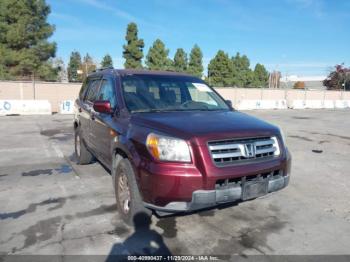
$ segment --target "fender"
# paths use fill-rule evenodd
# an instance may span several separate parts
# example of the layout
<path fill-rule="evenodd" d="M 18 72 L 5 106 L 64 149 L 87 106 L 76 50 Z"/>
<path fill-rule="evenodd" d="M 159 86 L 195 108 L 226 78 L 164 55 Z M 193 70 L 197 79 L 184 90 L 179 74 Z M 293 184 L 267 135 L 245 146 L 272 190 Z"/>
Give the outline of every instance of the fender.
<path fill-rule="evenodd" d="M 113 140 L 110 142 L 112 143 L 111 148 L 111 154 L 114 155 L 119 152 L 121 156 L 125 158 L 132 159 L 132 154 L 131 154 L 129 149 L 125 144 L 120 141 L 122 139 L 122 135 L 117 135 L 119 136 L 115 136 Z"/>
<path fill-rule="evenodd" d="M 119 162 L 122 158 L 128 158 L 131 163 L 133 167 L 134 171 L 136 171 L 134 164 L 132 160 L 133 159 L 129 149 L 125 144 L 121 142 L 121 140 L 123 141 L 124 140 L 122 135 L 118 135 L 114 137 L 111 142 L 111 147 L 112 162 L 111 173 L 114 178 L 115 174 L 115 170 Z"/>
<path fill-rule="evenodd" d="M 116 171 L 116 166 L 117 168 L 119 162 L 124 158 L 128 158 L 133 169 L 138 187 L 140 188 L 140 182 L 139 174 L 137 166 L 137 160 L 135 164 L 135 159 L 139 159 L 140 158 L 136 152 L 136 150 L 133 155 L 130 151 L 130 149 L 127 145 L 122 142 L 125 141 L 129 141 L 123 136 L 121 135 L 114 137 L 111 148 L 112 152 L 111 151 L 112 157 L 112 164 L 111 173 L 113 181 L 113 185 L 115 185 Z M 142 192 L 140 191 L 141 196 L 143 196 Z"/>

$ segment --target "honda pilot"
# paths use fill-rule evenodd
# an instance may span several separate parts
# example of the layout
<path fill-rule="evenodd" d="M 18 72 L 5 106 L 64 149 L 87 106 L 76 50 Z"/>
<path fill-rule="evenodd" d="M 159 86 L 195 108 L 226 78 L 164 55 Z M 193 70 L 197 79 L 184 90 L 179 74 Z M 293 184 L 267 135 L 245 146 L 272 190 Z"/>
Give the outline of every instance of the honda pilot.
<path fill-rule="evenodd" d="M 105 69 L 91 73 L 83 84 L 75 104 L 74 128 L 75 132 L 75 152 L 79 164 L 89 164 L 95 158 L 111 172 L 118 210 L 124 221 L 131 224 L 134 215 L 140 211 L 151 215 L 152 210 L 160 214 L 168 214 L 180 212 L 189 212 L 214 207 L 224 203 L 230 203 L 254 199 L 286 187 L 289 182 L 291 166 L 291 157 L 285 144 L 283 134 L 278 127 L 233 109 L 230 102 L 225 100 L 212 88 L 200 79 L 186 74 L 169 72 Z"/>

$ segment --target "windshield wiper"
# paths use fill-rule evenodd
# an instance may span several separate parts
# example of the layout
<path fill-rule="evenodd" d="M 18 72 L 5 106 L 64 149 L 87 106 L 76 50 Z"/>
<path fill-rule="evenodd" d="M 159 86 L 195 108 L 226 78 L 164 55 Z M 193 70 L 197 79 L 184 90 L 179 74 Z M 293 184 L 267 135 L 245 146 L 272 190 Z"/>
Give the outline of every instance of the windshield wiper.
<path fill-rule="evenodd" d="M 180 111 L 184 111 L 186 110 L 178 109 L 143 109 L 139 110 L 133 110 L 132 113 L 145 113 L 160 112 L 171 112 Z"/>
<path fill-rule="evenodd" d="M 158 109 L 143 109 L 139 110 L 133 110 L 132 113 L 143 113 L 158 112 L 165 112 L 164 110 Z"/>
<path fill-rule="evenodd" d="M 131 112 L 134 113 L 145 113 L 162 112 L 177 112 L 194 111 L 223 111 L 228 109 L 207 109 L 201 108 L 203 109 L 198 108 L 186 109 L 177 109 L 173 108 L 175 109 L 153 109 L 135 110 Z"/>
<path fill-rule="evenodd" d="M 203 109 L 196 108 L 194 109 L 187 109 L 182 111 L 223 111 L 228 109 L 221 109 L 223 108 L 217 109 L 211 109 L 205 108 L 207 109 L 201 108 Z"/>

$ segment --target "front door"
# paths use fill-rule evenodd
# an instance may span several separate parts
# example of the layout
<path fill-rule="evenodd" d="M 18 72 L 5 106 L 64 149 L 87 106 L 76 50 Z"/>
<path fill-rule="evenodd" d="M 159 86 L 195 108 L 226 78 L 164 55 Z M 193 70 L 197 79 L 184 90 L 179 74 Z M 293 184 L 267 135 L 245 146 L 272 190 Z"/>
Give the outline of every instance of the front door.
<path fill-rule="evenodd" d="M 95 134 L 96 150 L 98 155 L 107 166 L 111 166 L 112 159 L 111 148 L 114 138 L 117 134 L 109 127 L 114 126 L 113 122 L 118 120 L 113 113 L 108 114 L 104 113 L 95 113 L 94 118 L 91 122 L 91 132 Z M 101 101 L 109 101 L 113 112 L 117 109 L 117 101 L 115 87 L 115 79 L 111 76 L 105 76 L 102 80 L 100 90 L 96 100 Z"/>

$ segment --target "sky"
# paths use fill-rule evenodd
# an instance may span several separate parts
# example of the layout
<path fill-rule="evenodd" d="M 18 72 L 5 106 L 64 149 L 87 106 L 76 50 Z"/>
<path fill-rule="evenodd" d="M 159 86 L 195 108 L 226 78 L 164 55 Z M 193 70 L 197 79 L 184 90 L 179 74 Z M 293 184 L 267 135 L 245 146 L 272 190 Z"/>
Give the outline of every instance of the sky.
<path fill-rule="evenodd" d="M 48 21 L 56 26 L 56 30 L 50 40 L 57 42 L 57 51 L 56 56 L 62 58 L 67 64 L 71 52 L 77 50 L 83 55 L 89 53 L 98 64 L 106 53 L 112 56 L 115 68 L 122 68 L 124 63 L 122 54 L 127 24 L 132 21 L 138 24 L 139 36 L 145 43 L 144 53 L 145 57 L 149 48 L 157 38 L 161 39 L 169 50 L 169 55 L 172 59 L 177 48 L 183 48 L 189 53 L 194 44 L 198 44 L 203 52 L 203 59 L 205 67 L 220 48 L 232 56 L 238 52 L 247 55 L 251 62 L 251 68 L 257 63 L 263 63 L 269 71 L 278 70 L 284 75 L 315 76 L 326 76 L 334 65 L 342 63 L 350 66 L 350 34 L 348 29 L 350 24 L 350 1 L 346 0 L 46 0 L 52 9 Z"/>

